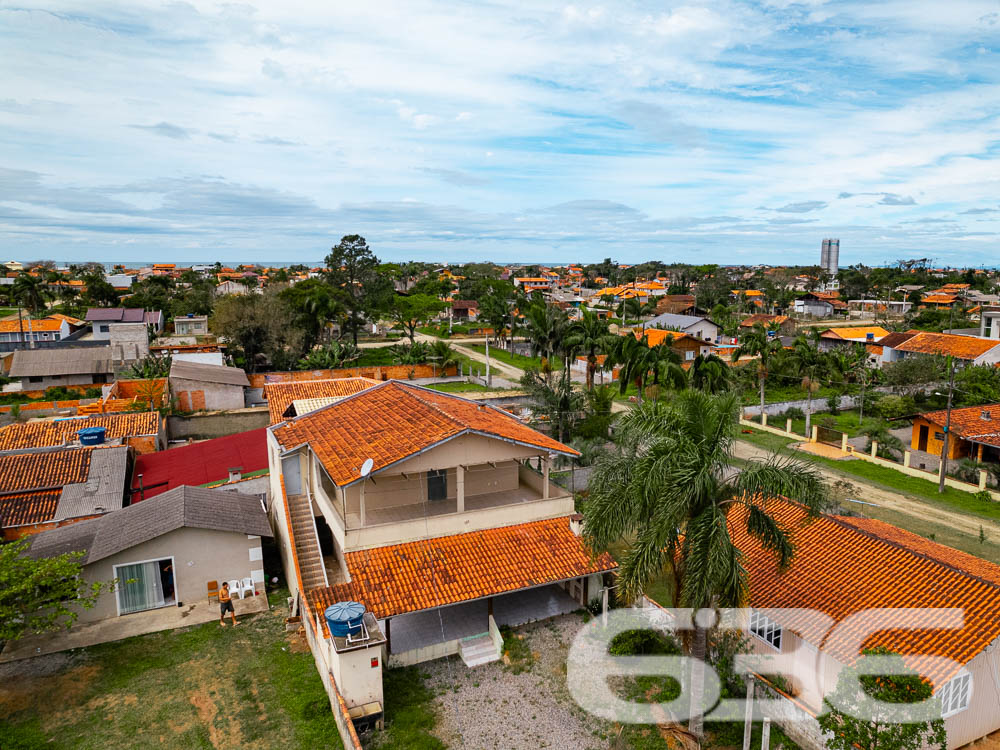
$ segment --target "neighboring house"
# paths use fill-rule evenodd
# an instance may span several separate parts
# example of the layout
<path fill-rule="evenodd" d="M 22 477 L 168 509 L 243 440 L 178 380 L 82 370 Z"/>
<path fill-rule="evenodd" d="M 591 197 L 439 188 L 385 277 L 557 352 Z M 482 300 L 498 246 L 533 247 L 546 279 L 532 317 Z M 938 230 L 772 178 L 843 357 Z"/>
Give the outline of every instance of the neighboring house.
<path fill-rule="evenodd" d="M 130 447 L 140 454 L 153 453 L 166 447 L 165 421 L 157 411 L 141 412 L 70 417 L 10 424 L 0 428 L 0 453 L 36 452 L 44 449 L 58 447 L 81 447 L 78 432 L 85 429 L 100 428 L 105 430 L 103 445 L 112 446 L 121 445 Z"/>
<path fill-rule="evenodd" d="M 901 353 L 902 358 L 925 355 L 941 355 L 954 357 L 960 364 L 995 364 L 1000 362 L 1000 340 L 954 334 L 920 332 L 893 347 L 895 351 Z"/>
<path fill-rule="evenodd" d="M 530 294 L 537 291 L 546 292 L 553 288 L 553 279 L 546 277 L 514 277 L 513 282 L 515 287 L 524 289 L 525 293 Z"/>
<path fill-rule="evenodd" d="M 87 623 L 160 608 L 192 604 L 206 599 L 208 582 L 250 578 L 260 592 L 265 589 L 261 538 L 272 535 L 265 510 L 258 498 L 233 492 L 181 486 L 152 500 L 116 510 L 100 517 L 38 534 L 32 539 L 29 555 L 41 559 L 73 551 L 81 552 L 82 578 L 86 583 L 118 581 L 113 591 L 101 593 L 92 609 L 80 609 L 78 622 Z"/>
<path fill-rule="evenodd" d="M 107 276 L 105 280 L 118 291 L 130 291 L 134 280 L 134 276 L 127 274 L 113 274 Z"/>
<path fill-rule="evenodd" d="M 476 321 L 478 315 L 479 306 L 477 300 L 455 300 L 452 305 L 452 317 L 456 320 Z"/>
<path fill-rule="evenodd" d="M 125 447 L 106 448 L 73 448 L 30 453 L 0 455 L 0 532 L 3 538 L 9 540 L 105 513 L 123 507 L 129 449 Z"/>
<path fill-rule="evenodd" d="M 645 323 L 646 329 L 655 328 L 678 331 L 706 341 L 715 341 L 719 336 L 721 332 L 720 326 L 708 318 L 700 316 L 679 315 L 670 313 L 664 313 L 652 318 Z"/>
<path fill-rule="evenodd" d="M 882 348 L 882 352 L 878 359 L 880 365 L 895 362 L 901 360 L 904 356 L 904 352 L 897 351 L 897 347 L 917 335 L 921 331 L 913 330 L 905 332 L 892 332 L 881 339 L 878 346 Z"/>
<path fill-rule="evenodd" d="M 1000 306 L 982 306 L 980 312 L 980 325 L 979 336 L 982 338 L 1000 340 Z"/>
<path fill-rule="evenodd" d="M 263 396 L 267 402 L 270 421 L 272 425 L 330 404 L 366 389 L 381 382 L 365 377 L 325 379 L 306 381 L 297 381 L 274 383 L 266 383 L 263 388 Z"/>
<path fill-rule="evenodd" d="M 241 409 L 245 407 L 244 389 L 250 385 L 244 371 L 238 368 L 174 360 L 171 365 L 169 378 L 172 394 L 177 400 L 179 408 L 184 411 L 205 410 L 230 410 Z"/>
<path fill-rule="evenodd" d="M 268 464 L 265 427 L 177 447 L 155 453 L 137 456 L 132 473 L 131 494 L 132 502 L 141 502 L 183 485 L 213 487 L 226 486 L 242 493 L 266 496 L 268 489 Z"/>
<path fill-rule="evenodd" d="M 164 326 L 164 319 L 161 311 L 148 311 L 137 308 L 89 308 L 85 317 L 86 321 L 92 324 L 92 335 L 95 340 L 111 340 L 111 329 L 118 324 L 128 324 L 143 323 L 155 334 L 162 333 Z"/>
<path fill-rule="evenodd" d="M 209 335 L 208 317 L 203 315 L 201 316 L 187 315 L 189 316 L 174 318 L 174 324 L 175 334 L 180 336 L 185 335 Z"/>
<path fill-rule="evenodd" d="M 847 304 L 838 299 L 836 292 L 810 292 L 794 300 L 793 310 L 797 314 L 820 318 L 830 317 L 836 313 L 847 313 Z"/>
<path fill-rule="evenodd" d="M 980 462 L 1000 463 L 1000 404 L 985 405 L 951 409 L 949 448 L 947 458 L 954 460 L 970 457 Z M 911 448 L 940 456 L 944 437 L 944 428 L 947 421 L 947 411 L 942 410 L 921 414 L 912 421 Z"/>
<path fill-rule="evenodd" d="M 696 313 L 696 299 L 694 295 L 687 294 L 665 295 L 659 296 L 656 302 L 656 313 L 659 314 L 669 313 L 673 314 L 692 315 Z"/>
<path fill-rule="evenodd" d="M 0 347 L 4 344 L 23 344 L 29 342 L 50 342 L 59 341 L 67 338 L 73 333 L 80 329 L 82 322 L 77 320 L 74 326 L 75 319 L 61 315 L 57 316 L 53 315 L 40 319 L 31 319 L 26 316 L 19 320 L 17 318 L 0 321 Z"/>
<path fill-rule="evenodd" d="M 808 616 L 807 611 L 819 611 L 832 618 L 831 628 L 871 608 L 900 608 L 910 622 L 872 633 L 861 643 L 862 648 L 884 647 L 903 656 L 904 662 L 928 679 L 943 702 L 948 749 L 962 747 L 1000 728 L 1000 687 L 995 678 L 1000 669 L 1000 566 L 875 520 L 811 514 L 802 505 L 778 500 L 769 503 L 769 510 L 795 538 L 795 556 L 787 570 L 780 570 L 775 555 L 746 533 L 746 508 L 734 505 L 729 527 L 749 575 L 749 606 L 753 608 L 747 634 L 756 653 L 788 655 L 801 668 L 800 677 L 789 682 L 794 702 L 778 696 L 798 721 L 779 721 L 799 746 L 815 750 L 826 747 L 814 718 L 822 706 L 822 696 L 835 690 L 841 668 L 854 662 L 859 650 L 846 632 L 828 631 L 828 624 Z M 963 619 L 958 628 L 936 628 L 918 613 L 934 608 L 959 610 Z M 942 656 L 957 664 L 950 668 L 924 659 L 929 656 Z"/>
<path fill-rule="evenodd" d="M 796 330 L 796 325 L 794 320 L 785 315 L 753 314 L 740 321 L 739 328 L 741 333 L 754 328 L 758 324 L 769 330 L 775 330 L 781 335 L 794 335 Z"/>
<path fill-rule="evenodd" d="M 694 361 L 697 356 L 710 354 L 714 351 L 714 347 L 711 343 L 691 335 L 668 330 L 648 328 L 644 330 L 635 329 L 634 333 L 638 339 L 645 337 L 649 346 L 657 346 L 669 341 L 670 348 L 679 354 L 684 362 L 689 363 Z"/>
<path fill-rule="evenodd" d="M 45 390 L 50 387 L 101 384 L 113 381 L 115 370 L 115 362 L 112 355 L 112 346 L 68 348 L 24 349 L 13 351 L 9 375 L 20 380 L 23 391 Z"/>
<path fill-rule="evenodd" d="M 603 573 L 616 567 L 609 555 L 593 556 L 582 541 L 572 494 L 548 481 L 552 456 L 576 457 L 577 451 L 533 430 L 503 410 L 398 381 L 386 381 L 313 412 L 267 429 L 272 486 L 271 515 L 293 595 L 311 632 L 310 642 L 321 674 L 329 674 L 348 708 L 382 700 L 380 665 L 383 644 L 390 664 L 410 664 L 457 653 L 469 666 L 499 658 L 499 626 L 517 624 L 572 611 L 601 596 Z M 350 644 L 331 637 L 321 615 L 333 602 L 359 601 L 366 611 L 366 631 L 355 644 L 365 669 L 349 670 Z"/>
<path fill-rule="evenodd" d="M 237 281 L 227 280 L 218 284 L 215 289 L 214 293 L 216 297 L 228 295 L 245 295 L 251 293 L 257 293 L 260 291 L 259 287 L 250 287 Z"/>
<path fill-rule="evenodd" d="M 820 334 L 819 347 L 821 351 L 830 351 L 837 348 L 848 347 L 858 343 L 865 344 L 877 344 L 885 337 L 889 335 L 889 331 L 879 326 L 859 327 L 848 327 L 828 328 Z"/>

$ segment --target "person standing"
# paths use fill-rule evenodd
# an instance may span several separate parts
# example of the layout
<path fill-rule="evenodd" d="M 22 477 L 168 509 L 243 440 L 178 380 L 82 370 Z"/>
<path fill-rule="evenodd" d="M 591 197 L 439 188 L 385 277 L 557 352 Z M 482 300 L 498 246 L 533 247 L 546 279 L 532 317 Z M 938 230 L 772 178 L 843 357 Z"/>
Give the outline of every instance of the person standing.
<path fill-rule="evenodd" d="M 219 592 L 220 610 L 221 610 L 220 619 L 220 626 L 225 626 L 224 619 L 227 611 L 230 613 L 233 625 L 234 626 L 238 625 L 235 615 L 234 607 L 231 596 L 228 582 L 223 582 L 222 586 Z"/>

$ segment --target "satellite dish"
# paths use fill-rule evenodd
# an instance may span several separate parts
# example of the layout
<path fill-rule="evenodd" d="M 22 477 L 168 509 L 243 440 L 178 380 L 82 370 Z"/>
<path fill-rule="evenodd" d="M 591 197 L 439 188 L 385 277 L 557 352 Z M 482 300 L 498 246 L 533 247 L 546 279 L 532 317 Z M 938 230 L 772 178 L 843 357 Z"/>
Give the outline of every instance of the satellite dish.
<path fill-rule="evenodd" d="M 361 468 L 360 472 L 361 478 L 367 477 L 371 472 L 374 464 L 373 459 L 369 458 L 364 461 L 364 462 Z"/>

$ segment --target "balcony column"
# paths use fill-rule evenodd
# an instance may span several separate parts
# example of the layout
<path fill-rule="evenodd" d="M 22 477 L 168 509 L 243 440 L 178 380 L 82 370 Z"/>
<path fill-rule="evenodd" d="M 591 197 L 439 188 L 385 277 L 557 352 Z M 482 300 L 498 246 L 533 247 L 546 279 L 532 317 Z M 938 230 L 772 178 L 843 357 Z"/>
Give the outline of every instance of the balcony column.
<path fill-rule="evenodd" d="M 543 499 L 549 499 L 549 483 L 550 459 L 546 457 L 541 460 L 542 464 L 543 486 L 543 490 L 542 495 Z"/>
<path fill-rule="evenodd" d="M 465 471 L 464 466 L 460 465 L 456 467 L 456 490 L 457 512 L 462 513 L 465 509 L 464 505 L 465 495 L 465 481 L 464 477 Z"/>

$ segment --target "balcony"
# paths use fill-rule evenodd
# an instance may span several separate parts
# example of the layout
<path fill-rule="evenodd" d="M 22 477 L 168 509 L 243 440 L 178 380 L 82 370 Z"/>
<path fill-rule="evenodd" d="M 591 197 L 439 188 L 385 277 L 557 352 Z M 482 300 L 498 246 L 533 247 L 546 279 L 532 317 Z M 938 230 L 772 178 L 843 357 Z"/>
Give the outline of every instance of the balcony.
<path fill-rule="evenodd" d="M 571 492 L 550 482 L 546 494 L 544 477 L 533 469 L 515 463 L 511 465 L 491 467 L 492 474 L 483 473 L 478 476 L 468 469 L 464 474 L 466 481 L 462 501 L 458 496 L 453 473 L 449 475 L 447 496 L 439 500 L 427 500 L 426 473 L 377 477 L 365 491 L 348 492 L 343 503 L 320 502 L 319 506 L 344 551 L 526 522 L 574 513 L 574 501 Z M 334 509 L 335 518 L 329 518 L 329 509 Z M 489 490 L 499 485 L 505 488 Z"/>

